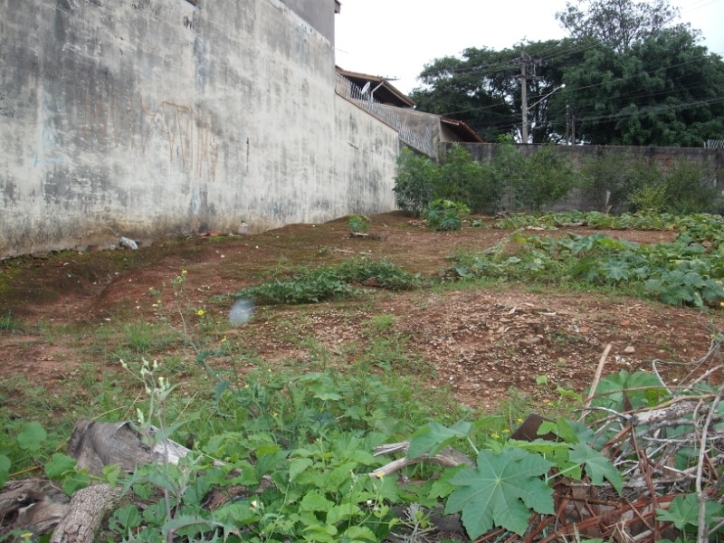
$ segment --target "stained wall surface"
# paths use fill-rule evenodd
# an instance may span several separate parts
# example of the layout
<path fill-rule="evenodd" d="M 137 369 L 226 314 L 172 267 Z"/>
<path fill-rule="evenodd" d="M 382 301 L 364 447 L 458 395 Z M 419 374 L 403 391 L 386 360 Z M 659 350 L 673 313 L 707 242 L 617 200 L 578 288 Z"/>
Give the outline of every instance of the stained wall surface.
<path fill-rule="evenodd" d="M 281 0 L 130 0 L 118 3 L 101 0 L 0 0 L 0 171 L 0 257 L 116 240 L 121 236 L 145 239 L 203 230 L 235 231 L 243 219 L 253 231 L 295 222 L 319 222 L 352 212 L 374 213 L 394 209 L 393 182 L 398 133 L 335 95 L 334 51 L 330 41 Z M 328 0 L 306 0 L 311 4 L 334 7 Z"/>

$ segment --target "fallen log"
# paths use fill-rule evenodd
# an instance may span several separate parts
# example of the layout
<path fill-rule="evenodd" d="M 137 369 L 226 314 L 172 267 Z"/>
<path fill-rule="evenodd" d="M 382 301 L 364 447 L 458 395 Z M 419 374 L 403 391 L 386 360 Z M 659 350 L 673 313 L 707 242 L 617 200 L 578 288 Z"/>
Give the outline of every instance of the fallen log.
<path fill-rule="evenodd" d="M 0 493 L 0 520 L 2 524 L 0 535 L 8 533 L 14 530 L 26 530 L 35 534 L 43 534 L 49 532 L 68 512 L 70 499 L 58 488 L 46 480 L 33 478 L 6 482 Z"/>

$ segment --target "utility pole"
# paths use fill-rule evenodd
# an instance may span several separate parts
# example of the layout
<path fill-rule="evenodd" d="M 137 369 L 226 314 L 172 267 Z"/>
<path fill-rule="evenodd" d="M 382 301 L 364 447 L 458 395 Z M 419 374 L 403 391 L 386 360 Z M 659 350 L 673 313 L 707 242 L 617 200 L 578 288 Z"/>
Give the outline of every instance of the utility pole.
<path fill-rule="evenodd" d="M 570 145 L 570 108 L 569 104 L 566 104 L 566 109 L 565 120 L 566 124 L 565 133 L 565 137 L 566 145 Z"/>
<path fill-rule="evenodd" d="M 525 53 L 521 50 L 521 60 L 520 58 L 521 72 L 520 80 L 521 86 L 521 104 L 522 118 L 521 141 L 522 144 L 528 144 L 528 126 L 527 89 L 527 84 L 526 65 Z"/>
<path fill-rule="evenodd" d="M 576 117 L 574 116 L 572 116 L 572 137 L 573 145 L 576 145 Z"/>
<path fill-rule="evenodd" d="M 527 80 L 537 80 L 542 79 L 535 75 L 535 66 L 541 62 L 538 60 L 534 60 L 523 51 L 522 49 L 520 59 L 517 60 L 521 67 L 521 73 L 518 77 L 521 85 L 521 118 L 522 122 L 521 131 L 521 144 L 528 144 L 529 131 L 528 122 L 527 84 Z M 533 68 L 533 74 L 531 75 L 527 73 L 527 68 L 528 64 L 531 64 Z"/>

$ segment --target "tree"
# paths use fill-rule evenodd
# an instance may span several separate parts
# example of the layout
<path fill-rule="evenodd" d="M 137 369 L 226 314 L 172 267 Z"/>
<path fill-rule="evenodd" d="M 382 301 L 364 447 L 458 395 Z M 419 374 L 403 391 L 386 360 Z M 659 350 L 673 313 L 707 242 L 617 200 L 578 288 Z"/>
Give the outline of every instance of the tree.
<path fill-rule="evenodd" d="M 618 52 L 626 52 L 635 44 L 657 35 L 679 17 L 679 9 L 671 6 L 668 0 L 656 0 L 652 2 L 625 0 L 578 0 L 577 6 L 567 2 L 565 11 L 556 13 L 556 17 L 574 38 L 594 38 Z M 679 25 L 678 29 L 683 29 L 685 25 Z"/>
<path fill-rule="evenodd" d="M 566 70 L 564 77 L 567 86 L 563 97 L 578 120 L 577 134 L 583 141 L 594 144 L 623 145 L 703 146 L 706 139 L 724 139 L 724 64 L 720 56 L 709 53 L 706 47 L 697 44 L 697 35 L 686 28 L 676 27 L 658 32 L 632 44 L 627 51 L 617 51 L 601 43 L 587 51 L 582 62 Z M 558 120 L 557 130 L 564 131 L 562 101 L 553 104 L 551 115 Z"/>
<path fill-rule="evenodd" d="M 522 43 L 498 52 L 488 48 L 470 48 L 463 51 L 462 58 L 444 57 L 426 65 L 419 77 L 424 86 L 411 92 L 411 97 L 416 101 L 419 110 L 450 117 L 464 121 L 487 141 L 496 141 L 500 136 L 512 133 L 521 126 L 521 98 L 519 77 L 520 67 L 514 63 L 520 56 L 522 50 L 531 57 L 544 60 L 536 68 L 537 80 L 527 80 L 529 101 L 532 105 L 538 99 L 547 95 L 562 83 L 566 67 L 582 61 L 587 42 L 583 40 L 564 39 L 539 42 Z M 543 99 L 530 110 L 531 133 L 535 142 L 544 142 L 556 137 L 546 115 L 546 110 L 551 100 L 556 99 L 554 94 L 550 100 Z"/>

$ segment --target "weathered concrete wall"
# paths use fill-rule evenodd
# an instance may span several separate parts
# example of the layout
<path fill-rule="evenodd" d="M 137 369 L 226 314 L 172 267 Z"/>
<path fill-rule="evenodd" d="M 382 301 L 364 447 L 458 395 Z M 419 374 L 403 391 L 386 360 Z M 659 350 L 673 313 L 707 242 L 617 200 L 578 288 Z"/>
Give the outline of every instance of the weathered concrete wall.
<path fill-rule="evenodd" d="M 572 146 L 558 145 L 553 148 L 560 153 L 568 157 L 577 168 L 588 158 L 594 158 L 609 154 L 626 156 L 634 160 L 639 159 L 656 164 L 664 168 L 680 160 L 705 167 L 720 181 L 724 181 L 724 149 L 689 148 L 681 147 L 639 147 L 617 146 Z M 481 162 L 490 163 L 498 148 L 498 144 L 478 143 L 462 143 L 470 153 L 473 159 Z M 533 145 L 516 145 L 524 156 L 531 156 L 546 146 L 535 144 Z M 451 144 L 444 144 L 444 153 Z"/>
<path fill-rule="evenodd" d="M 681 160 L 703 168 L 711 177 L 706 181 L 720 187 L 724 185 L 724 149 L 665 147 L 590 146 L 570 146 L 558 145 L 553 148 L 569 159 L 575 168 L 580 168 L 586 159 L 609 155 L 624 155 L 633 161 L 642 160 L 664 169 Z M 498 149 L 500 144 L 476 143 L 459 143 L 469 151 L 473 160 L 490 164 Z M 583 210 L 593 209 L 593 205 L 584 200 L 579 190 L 574 189 L 567 198 L 554 206 L 554 211 Z M 531 156 L 546 146 L 536 144 L 534 145 L 516 145 L 524 156 Z M 444 155 L 452 143 L 440 143 L 440 153 Z M 508 208 L 513 208 L 512 200 L 509 196 L 506 204 Z"/>
<path fill-rule="evenodd" d="M 332 43 L 334 45 L 334 28 L 335 0 L 314 1 L 306 0 L 280 0 L 288 6 Z"/>
<path fill-rule="evenodd" d="M 368 213 L 392 209 L 395 132 L 361 112 L 351 115 L 334 93 L 334 53 L 332 43 L 279 0 L 199 0 L 196 6 L 184 0 L 136 0 L 124 2 L 61 0 L 0 0 L 0 219 L 0 256 L 114 241 L 121 235 L 141 239 L 208 228 L 224 231 L 235 230 L 242 218 L 256 230 L 294 222 L 321 222 L 363 207 Z M 355 143 L 362 131 L 380 148 L 372 161 L 369 146 Z M 309 5 L 331 6 L 329 0 L 308 0 Z"/>
<path fill-rule="evenodd" d="M 350 196 L 346 213 L 372 214 L 396 209 L 395 196 L 392 190 L 396 173 L 396 162 L 399 151 L 399 139 L 398 132 L 344 98 L 337 95 L 335 104 L 337 113 L 335 157 L 336 177 L 341 180 L 347 179 L 347 189 Z"/>

